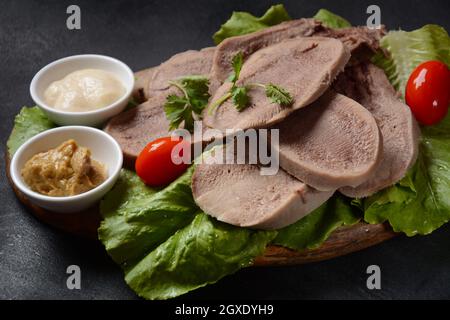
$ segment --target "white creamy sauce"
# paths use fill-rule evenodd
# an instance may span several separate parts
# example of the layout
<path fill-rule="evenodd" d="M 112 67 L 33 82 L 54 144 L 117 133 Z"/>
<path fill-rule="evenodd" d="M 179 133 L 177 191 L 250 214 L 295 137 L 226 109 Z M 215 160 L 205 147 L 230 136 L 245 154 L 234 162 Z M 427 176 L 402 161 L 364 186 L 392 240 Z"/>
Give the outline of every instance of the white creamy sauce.
<path fill-rule="evenodd" d="M 44 93 L 45 102 L 50 106 L 61 111 L 82 112 L 96 110 L 107 106 L 120 99 L 125 94 L 125 90 L 124 86 L 121 82 L 113 73 L 98 69 L 82 69 L 69 74 L 62 79 L 54 82 L 48 87 Z"/>

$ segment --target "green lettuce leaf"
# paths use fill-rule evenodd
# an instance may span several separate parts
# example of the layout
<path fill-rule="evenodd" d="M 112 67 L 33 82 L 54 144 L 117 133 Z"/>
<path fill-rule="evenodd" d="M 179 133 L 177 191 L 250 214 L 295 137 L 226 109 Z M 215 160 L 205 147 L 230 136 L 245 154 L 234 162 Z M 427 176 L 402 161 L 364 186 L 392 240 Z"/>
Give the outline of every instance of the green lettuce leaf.
<path fill-rule="evenodd" d="M 199 212 L 191 224 L 180 230 L 144 258 L 133 268 L 126 273 L 125 279 L 129 286 L 141 296 L 147 299 L 165 299 L 175 297 L 197 288 L 216 282 L 226 275 L 234 273 L 240 269 L 251 265 L 254 258 L 262 254 L 266 246 L 275 236 L 276 232 L 253 231 L 249 229 L 237 228 L 227 224 L 219 222 L 203 213 Z"/>
<path fill-rule="evenodd" d="M 429 234 L 450 220 L 450 200 L 449 196 L 450 190 L 450 130 L 437 135 L 424 129 L 417 163 L 401 182 L 374 195 L 364 200 L 365 213 L 364 220 L 370 223 L 379 223 L 387 220 L 396 232 L 403 232 L 409 236 L 420 234 Z M 449 126 L 450 120 L 448 116 L 442 126 Z"/>
<path fill-rule="evenodd" d="M 312 249 L 319 247 L 329 236 L 334 230 L 341 226 L 347 226 L 357 223 L 361 218 L 361 211 L 350 204 L 351 200 L 336 193 L 332 198 L 308 215 L 295 223 L 282 229 L 278 230 L 278 234 L 274 241 L 275 244 L 297 250 Z"/>
<path fill-rule="evenodd" d="M 35 106 L 36 107 L 23 107 L 18 115 L 15 117 L 13 130 L 7 142 L 7 146 L 9 155 L 12 156 L 21 145 L 34 136 L 44 131 L 56 126 L 49 120 L 45 114 L 39 107 Z"/>
<path fill-rule="evenodd" d="M 190 223 L 198 209 L 193 199 L 190 184 L 192 173 L 192 167 L 187 172 L 166 188 L 160 191 L 147 187 L 134 172 L 123 169 L 120 177 L 114 188 L 110 191 L 102 201 L 100 207 L 100 213 L 104 218 L 98 231 L 99 238 L 104 244 L 106 249 L 115 262 L 124 265 L 140 258 L 166 240 L 179 229 Z"/>
<path fill-rule="evenodd" d="M 253 259 L 263 253 L 265 247 L 275 237 L 276 232 L 257 231 L 236 227 L 219 222 L 201 212 L 194 202 L 190 185 L 194 167 L 192 166 L 187 172 L 167 187 L 160 190 L 149 188 L 143 184 L 134 172 L 123 170 L 117 184 L 102 201 L 100 211 L 104 218 L 98 231 L 99 238 L 114 261 L 122 266 L 125 272 L 125 280 L 137 294 L 148 299 L 164 299 L 174 297 L 216 281 L 225 276 L 251 264 Z"/>
<path fill-rule="evenodd" d="M 264 15 L 258 18 L 246 12 L 234 12 L 228 21 L 225 22 L 217 32 L 213 35 L 213 39 L 216 45 L 223 41 L 226 38 L 252 33 L 268 27 L 273 26 L 285 21 L 291 20 L 291 18 L 282 4 L 278 4 L 269 8 Z M 321 9 L 312 17 L 320 21 L 326 26 L 332 28 L 340 28 L 351 27 L 351 24 L 345 19 L 325 9 Z"/>
<path fill-rule="evenodd" d="M 410 236 L 417 234 L 428 234 L 450 220 L 450 200 L 447 196 L 450 192 L 450 132 L 450 115 L 436 126 L 423 127 L 417 163 L 410 171 L 405 178 L 395 185 L 363 200 L 363 206 L 365 211 L 364 220 L 370 223 L 377 223 L 389 221 L 395 231 L 403 232 Z M 427 25 L 413 32 L 397 31 L 389 32 L 382 40 L 382 45 L 391 55 L 387 58 L 380 54 L 374 58 L 374 62 L 383 68 L 396 88 L 403 92 L 410 74 L 415 67 L 422 62 L 433 59 L 442 61 L 450 66 L 450 39 L 446 31 L 441 27 L 434 25 Z"/>
<path fill-rule="evenodd" d="M 278 4 L 270 7 L 262 17 L 256 17 L 246 12 L 234 12 L 229 20 L 225 22 L 217 32 L 213 35 L 213 39 L 216 45 L 223 41 L 225 39 L 234 36 L 242 35 L 254 32 L 280 23 L 291 19 L 289 15 L 282 4 Z"/>
<path fill-rule="evenodd" d="M 345 19 L 325 9 L 320 9 L 315 15 L 313 18 L 320 21 L 326 26 L 330 28 L 337 28 L 335 29 L 342 28 L 351 27 L 351 24 Z"/>
<path fill-rule="evenodd" d="M 445 29 L 437 25 L 430 24 L 418 29 L 410 32 L 402 31 L 390 31 L 381 41 L 381 46 L 387 50 L 390 54 L 389 59 L 380 53 L 374 57 L 374 63 L 384 69 L 394 87 L 404 95 L 404 92 L 408 78 L 415 67 L 422 62 L 429 60 L 438 60 L 444 62 L 450 67 L 450 39 Z"/>

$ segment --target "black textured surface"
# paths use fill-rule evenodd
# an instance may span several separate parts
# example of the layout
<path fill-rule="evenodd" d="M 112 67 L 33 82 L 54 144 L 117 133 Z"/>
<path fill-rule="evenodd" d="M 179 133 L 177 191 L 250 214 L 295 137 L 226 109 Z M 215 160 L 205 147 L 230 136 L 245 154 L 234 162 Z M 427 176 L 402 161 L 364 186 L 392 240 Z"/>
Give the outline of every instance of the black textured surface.
<path fill-rule="evenodd" d="M 192 48 L 199 48 L 212 45 L 211 36 L 235 9 L 249 11 L 259 15 L 273 2 L 269 1 L 204 0 L 180 1 L 4 1 L 0 1 L 0 113 L 0 154 L 3 155 L 7 137 L 12 127 L 13 118 L 21 106 L 33 104 L 27 89 L 32 77 L 42 66 L 53 60 L 69 55 L 84 53 L 96 53 L 114 56 L 126 62 L 135 70 L 155 65 L 177 52 Z M 277 268 L 251 268 L 227 277 L 218 283 L 196 291 L 183 297 L 188 299 L 243 298 L 280 299 L 303 299 L 450 298 L 450 226 L 445 226 L 431 235 L 412 238 L 400 237 L 358 253 L 324 262 L 301 266 Z M 36 220 L 16 199 L 6 180 L 4 162 L 0 160 L 0 299 L 132 299 L 137 297 L 124 283 L 121 271 L 110 260 L 99 243 L 86 241 L 61 233 Z M 344 16 L 354 24 L 364 24 L 366 19 L 365 10 L 369 4 L 377 3 L 382 8 L 382 22 L 390 28 L 414 29 L 428 23 L 437 23 L 449 30 L 450 1 L 284 1 L 292 17 L 310 17 L 320 8 L 326 8 Z M 66 27 L 66 7 L 74 3 L 80 5 L 82 12 L 82 31 L 69 31 Z M 366 267 L 372 264 L 380 265 L 382 273 L 382 290 L 372 291 L 366 289 Z M 66 289 L 66 267 L 72 264 L 80 265 L 82 272 L 82 290 L 71 290 Z"/>

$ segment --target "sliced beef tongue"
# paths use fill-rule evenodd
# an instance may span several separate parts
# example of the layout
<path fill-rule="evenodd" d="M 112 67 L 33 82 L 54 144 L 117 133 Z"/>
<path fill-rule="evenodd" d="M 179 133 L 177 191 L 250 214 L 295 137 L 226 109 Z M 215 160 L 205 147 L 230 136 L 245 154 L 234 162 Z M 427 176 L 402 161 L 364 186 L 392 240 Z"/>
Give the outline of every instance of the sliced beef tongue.
<path fill-rule="evenodd" d="M 200 75 L 209 76 L 211 68 L 213 56 L 216 48 L 209 47 L 198 51 L 196 50 L 190 50 L 174 55 L 170 59 L 163 63 L 156 69 L 150 82 L 149 83 L 148 92 L 149 96 L 157 95 L 169 89 L 170 87 L 169 81 L 174 80 L 182 76 L 195 75 Z"/>
<path fill-rule="evenodd" d="M 334 85 L 336 90 L 357 101 L 372 113 L 380 129 L 383 139 L 382 159 L 375 172 L 365 182 L 358 186 L 341 188 L 339 192 L 351 197 L 366 197 L 395 183 L 405 176 L 406 172 L 415 162 L 418 152 L 418 145 L 420 130 L 408 106 L 400 101 L 397 94 L 382 70 L 370 63 L 361 63 L 361 64 L 349 67 L 345 71 L 338 79 Z"/>
<path fill-rule="evenodd" d="M 378 165 L 382 149 L 382 139 L 375 120 L 369 111 L 358 103 L 351 99 L 339 94 L 328 92 L 311 105 L 298 111 L 276 126 L 279 130 L 279 147 L 280 166 L 298 179 L 319 190 L 334 190 L 344 186 L 358 186 L 373 174 Z"/>
<path fill-rule="evenodd" d="M 344 67 L 350 58 L 350 54 L 341 41 L 332 38 L 315 37 L 299 38 L 282 42 L 260 50 L 253 54 L 243 65 L 237 85 L 245 85 L 253 83 L 261 83 L 266 84 L 273 83 L 289 91 L 295 101 L 289 106 L 283 106 L 273 103 L 266 97 L 264 89 L 259 88 L 249 89 L 250 105 L 240 113 L 233 104 L 232 99 L 228 99 L 211 114 L 206 109 L 204 115 L 204 122 L 207 126 L 224 131 L 228 129 L 232 130 L 267 127 L 281 121 L 293 112 L 310 104 L 323 94 L 337 75 Z M 216 92 L 210 101 L 214 102 L 219 99 L 230 90 L 232 84 L 226 81 Z"/>
<path fill-rule="evenodd" d="M 169 124 L 163 108 L 165 101 L 165 96 L 160 95 L 152 98 L 142 104 L 134 108 L 124 112 L 112 118 L 105 127 L 104 131 L 110 134 L 119 144 L 122 150 L 124 157 L 124 163 L 126 167 L 133 168 L 137 157 L 145 146 L 150 142 L 158 138 L 171 136 L 173 132 L 169 131 Z M 191 141 L 192 146 L 199 144 L 203 145 L 215 139 L 217 136 L 206 136 L 205 133 L 202 137 L 192 136 Z M 201 138 L 208 139 L 204 141 Z"/>
<path fill-rule="evenodd" d="M 192 75 L 208 75 L 211 67 L 212 59 L 214 48 L 206 48 L 199 51 L 191 50 L 177 54 L 157 67 L 146 69 L 136 73 L 136 83 L 134 91 L 134 96 L 139 102 L 146 101 L 135 108 L 120 114 L 112 118 L 107 124 L 104 130 L 110 134 L 117 140 L 121 147 L 125 157 L 125 164 L 129 167 L 133 167 L 136 159 L 140 152 L 147 144 L 153 140 L 161 137 L 170 135 L 169 128 L 169 123 L 164 112 L 164 105 L 168 94 L 172 93 L 177 94 L 181 94 L 180 90 L 173 87 L 169 88 L 168 82 L 183 76 Z"/>
<path fill-rule="evenodd" d="M 384 29 L 372 30 L 366 27 L 356 27 L 340 29 L 333 29 L 325 27 L 318 21 L 314 19 L 307 19 L 303 18 L 282 23 L 251 34 L 233 37 L 224 40 L 221 44 L 217 46 L 211 71 L 211 78 L 214 86 L 224 82 L 227 78 L 231 71 L 231 60 L 234 55 L 241 51 L 247 57 L 259 50 L 266 47 L 289 39 L 301 37 L 320 36 L 336 38 L 341 40 L 353 54 L 363 51 L 375 51 L 379 49 L 379 40 L 384 33 Z"/>
<path fill-rule="evenodd" d="M 163 106 L 165 102 L 165 97 L 161 95 L 150 99 L 142 104 L 136 107 L 122 113 L 114 117 L 109 121 L 104 130 L 112 136 L 119 144 L 124 155 L 124 162 L 127 167 L 133 167 L 137 157 L 146 144 L 155 139 L 165 136 L 169 136 L 169 122 L 166 117 L 164 111 Z"/>
<path fill-rule="evenodd" d="M 245 58 L 249 57 L 253 53 L 261 49 L 288 39 L 299 37 L 307 37 L 312 35 L 323 28 L 319 21 L 312 19 L 300 19 L 282 23 L 272 27 L 246 35 L 232 37 L 224 40 L 217 46 L 213 61 L 211 72 L 212 86 L 219 85 L 225 81 L 232 70 L 231 65 L 231 60 L 238 52 L 242 52 Z"/>
<path fill-rule="evenodd" d="M 142 103 L 149 99 L 149 85 L 154 73 L 156 69 L 156 67 L 151 67 L 153 68 L 148 68 L 134 73 L 135 81 L 135 85 L 133 91 L 133 97 L 138 103 Z"/>
<path fill-rule="evenodd" d="M 143 102 L 159 94 L 168 95 L 169 82 L 183 76 L 194 75 L 200 75 L 209 76 L 210 71 L 215 48 L 209 47 L 198 51 L 196 50 L 190 50 L 176 54 L 166 61 L 156 67 L 150 68 L 136 72 L 135 75 L 136 80 L 133 95 L 139 102 Z"/>
<path fill-rule="evenodd" d="M 337 29 L 329 28 L 324 28 L 315 34 L 316 35 L 335 38 L 341 40 L 351 52 L 352 56 L 352 62 L 360 61 L 364 61 L 371 57 L 375 53 L 381 50 L 385 51 L 380 45 L 380 41 L 386 32 L 384 26 L 382 26 L 378 29 L 371 29 L 361 26 L 357 27 L 353 27 Z"/>
<path fill-rule="evenodd" d="M 222 221 L 236 226 L 263 229 L 277 229 L 294 223 L 318 207 L 331 197 L 334 191 L 323 192 L 315 190 L 281 170 L 275 175 L 260 175 L 260 169 L 257 165 L 245 164 L 209 164 L 203 163 L 196 166 L 192 181 L 192 188 L 195 201 L 204 212 Z"/>

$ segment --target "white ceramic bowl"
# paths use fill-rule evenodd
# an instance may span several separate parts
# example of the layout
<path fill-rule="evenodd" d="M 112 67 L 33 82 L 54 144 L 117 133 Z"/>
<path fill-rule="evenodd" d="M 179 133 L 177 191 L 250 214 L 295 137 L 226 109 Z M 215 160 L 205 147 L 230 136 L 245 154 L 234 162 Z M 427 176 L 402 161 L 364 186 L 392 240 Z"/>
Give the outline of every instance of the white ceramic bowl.
<path fill-rule="evenodd" d="M 111 136 L 104 132 L 94 128 L 79 126 L 67 126 L 53 129 L 43 132 L 35 136 L 22 145 L 16 152 L 11 160 L 10 169 L 10 174 L 13 182 L 22 193 L 26 195 L 29 200 L 38 206 L 52 211 L 64 213 L 76 212 L 81 211 L 93 205 L 97 202 L 113 187 L 119 176 L 123 161 L 122 152 L 119 145 Z M 23 180 L 21 175 L 21 171 L 25 164 L 31 157 L 40 152 L 44 152 L 56 147 L 70 139 L 74 139 L 79 145 L 90 149 L 92 158 L 106 165 L 108 177 L 102 184 L 87 192 L 78 195 L 65 197 L 52 197 L 43 195 L 33 191 L 29 187 Z"/>
<path fill-rule="evenodd" d="M 30 93 L 34 101 L 47 115 L 54 123 L 61 125 L 75 125 L 98 126 L 105 122 L 108 119 L 124 110 L 128 103 L 131 96 L 135 81 L 133 72 L 126 64 L 114 58 L 102 55 L 87 54 L 67 57 L 53 62 L 41 69 L 33 78 L 30 87 Z M 91 68 L 104 70 L 115 74 L 125 87 L 126 93 L 117 101 L 101 109 L 85 112 L 75 112 L 61 111 L 54 108 L 45 103 L 44 93 L 51 83 L 55 81 L 60 80 L 70 73 L 82 69 Z"/>

